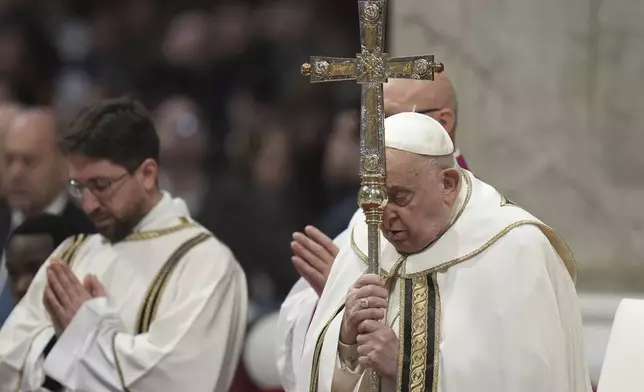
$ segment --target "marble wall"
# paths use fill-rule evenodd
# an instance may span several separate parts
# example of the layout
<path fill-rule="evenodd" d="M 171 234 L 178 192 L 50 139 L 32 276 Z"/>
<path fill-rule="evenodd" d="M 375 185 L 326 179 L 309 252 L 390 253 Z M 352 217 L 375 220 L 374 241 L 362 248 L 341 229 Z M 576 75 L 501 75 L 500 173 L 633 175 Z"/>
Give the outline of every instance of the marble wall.
<path fill-rule="evenodd" d="M 456 141 L 474 172 L 563 234 L 575 253 L 582 268 L 607 271 L 617 264 L 629 270 L 635 265 L 644 265 L 644 49 L 644 3 L 640 0 L 540 0 L 390 0 L 388 6 L 391 20 L 387 39 L 390 53 L 398 56 L 433 52 L 445 65 L 458 93 L 461 114 Z M 644 274 L 640 284 L 644 290 Z"/>

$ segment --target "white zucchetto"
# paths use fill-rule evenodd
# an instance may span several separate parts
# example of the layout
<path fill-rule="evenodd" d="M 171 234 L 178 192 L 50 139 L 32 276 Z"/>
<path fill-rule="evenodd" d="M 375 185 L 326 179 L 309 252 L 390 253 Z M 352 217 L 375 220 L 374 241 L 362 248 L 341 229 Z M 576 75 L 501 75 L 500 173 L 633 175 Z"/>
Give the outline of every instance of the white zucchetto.
<path fill-rule="evenodd" d="M 426 156 L 446 156 L 454 153 L 455 149 L 452 141 L 447 132 L 439 122 L 427 115 L 413 112 L 404 112 L 390 116 L 384 120 L 385 147 L 391 148 Z"/>

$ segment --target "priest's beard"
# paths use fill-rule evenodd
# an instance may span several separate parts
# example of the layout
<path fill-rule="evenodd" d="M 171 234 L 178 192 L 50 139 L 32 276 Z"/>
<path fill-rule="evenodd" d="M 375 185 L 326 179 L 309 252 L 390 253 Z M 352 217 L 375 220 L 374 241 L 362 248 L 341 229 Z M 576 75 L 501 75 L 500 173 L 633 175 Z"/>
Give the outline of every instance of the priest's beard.
<path fill-rule="evenodd" d="M 134 227 L 140 222 L 147 213 L 144 207 L 144 200 L 140 200 L 137 202 L 130 203 L 119 216 L 115 213 L 111 211 L 104 211 L 99 214 L 104 217 L 108 215 L 110 222 L 108 225 L 102 226 L 97 224 L 97 231 L 111 243 L 116 243 L 121 241 L 133 232 Z"/>

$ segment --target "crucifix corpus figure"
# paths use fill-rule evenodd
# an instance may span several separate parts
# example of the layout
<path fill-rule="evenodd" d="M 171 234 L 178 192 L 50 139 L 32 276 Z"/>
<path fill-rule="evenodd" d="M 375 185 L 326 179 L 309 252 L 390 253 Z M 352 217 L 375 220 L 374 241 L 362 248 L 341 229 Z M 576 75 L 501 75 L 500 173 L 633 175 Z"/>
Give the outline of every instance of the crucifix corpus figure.
<path fill-rule="evenodd" d="M 356 80 L 362 87 L 361 129 L 361 189 L 357 200 L 361 208 L 347 228 L 347 239 L 341 243 L 305 336 L 295 390 L 315 392 L 432 391 L 550 392 L 555 391 L 587 392 L 591 389 L 584 354 L 580 309 L 574 285 L 576 267 L 573 255 L 560 236 L 544 223 L 456 164 L 454 144 L 441 123 L 422 113 L 402 112 L 384 119 L 382 85 L 389 78 L 431 79 L 444 68 L 430 56 L 390 58 L 383 52 L 384 42 L 385 1 L 358 1 L 363 51 L 354 59 L 315 57 L 301 69 L 314 82 Z"/>

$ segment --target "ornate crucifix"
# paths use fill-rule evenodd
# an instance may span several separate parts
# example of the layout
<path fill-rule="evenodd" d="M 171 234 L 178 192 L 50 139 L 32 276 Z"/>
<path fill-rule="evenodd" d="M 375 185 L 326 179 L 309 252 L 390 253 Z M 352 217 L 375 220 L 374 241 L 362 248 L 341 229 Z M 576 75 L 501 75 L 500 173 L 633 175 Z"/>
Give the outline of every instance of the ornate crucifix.
<path fill-rule="evenodd" d="M 379 227 L 387 201 L 384 133 L 383 84 L 390 78 L 434 80 L 434 74 L 444 71 L 443 63 L 434 62 L 434 55 L 391 58 L 384 51 L 385 44 L 386 0 L 358 0 L 361 46 L 362 51 L 355 58 L 340 58 L 312 56 L 309 63 L 303 64 L 301 72 L 314 83 L 331 81 L 356 80 L 361 86 L 361 109 L 360 132 L 361 166 L 360 173 L 362 182 L 358 197 L 358 204 L 365 213 L 368 230 L 368 273 L 379 274 L 380 238 Z M 380 380 L 373 371 L 371 378 L 372 391 L 379 391 Z"/>

